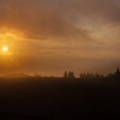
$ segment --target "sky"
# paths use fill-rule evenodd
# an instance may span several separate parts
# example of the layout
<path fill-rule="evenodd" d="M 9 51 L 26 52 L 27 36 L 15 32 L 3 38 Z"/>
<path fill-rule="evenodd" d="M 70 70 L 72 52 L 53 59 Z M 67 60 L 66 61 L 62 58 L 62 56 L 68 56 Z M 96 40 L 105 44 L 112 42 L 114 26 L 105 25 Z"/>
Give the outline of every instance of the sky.
<path fill-rule="evenodd" d="M 118 66 L 120 66 L 120 56 L 119 52 L 120 48 L 120 33 L 119 35 L 120 27 L 120 0 L 0 0 L 0 47 L 6 45 L 9 49 L 10 55 L 0 54 L 0 74 L 7 73 L 23 72 L 28 73 L 37 73 L 43 75 L 47 75 L 62 76 L 65 71 L 74 71 L 77 77 L 81 72 L 97 72 L 103 74 L 107 74 L 115 71 Z"/>

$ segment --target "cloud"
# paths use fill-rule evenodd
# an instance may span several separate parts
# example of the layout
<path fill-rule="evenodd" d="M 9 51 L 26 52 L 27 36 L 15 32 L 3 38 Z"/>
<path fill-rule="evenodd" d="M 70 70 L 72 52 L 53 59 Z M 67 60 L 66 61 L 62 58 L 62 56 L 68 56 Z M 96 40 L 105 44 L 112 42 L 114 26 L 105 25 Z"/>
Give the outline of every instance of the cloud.
<path fill-rule="evenodd" d="M 52 71 L 51 69 L 53 68 L 53 73 L 57 68 L 63 71 L 66 69 L 73 70 L 76 68 L 78 72 L 82 68 L 89 68 L 91 71 L 93 64 L 96 68 L 100 68 L 100 66 L 105 65 L 104 61 L 110 61 L 111 65 L 116 61 L 115 66 L 119 61 L 120 57 L 118 54 L 119 44 L 117 44 L 120 38 L 119 32 L 120 28 L 120 5 L 119 7 L 120 2 L 117 0 L 0 0 L 0 30 L 5 27 L 9 29 L 14 29 L 20 32 L 23 32 L 25 38 L 21 41 L 14 41 L 10 44 L 14 43 L 13 48 L 16 48 L 16 52 L 18 49 L 19 55 L 15 55 L 20 59 L 11 61 L 12 66 L 13 64 L 20 69 L 27 69 L 34 68 L 30 70 L 37 69 L 48 71 Z M 10 65 L 4 66 L 1 68 L 6 68 L 9 72 L 9 68 L 14 69 L 17 69 Z M 4 61 L 0 61 L 0 64 L 5 64 L 1 63 Z M 98 65 L 97 61 L 101 62 Z M 117 41 L 116 43 L 113 41 Z M 116 45 L 117 47 L 113 46 Z"/>
<path fill-rule="evenodd" d="M 78 28 L 73 24 L 75 23 L 68 22 L 70 21 L 65 18 L 65 14 L 59 9 L 46 3 L 42 1 L 41 2 L 36 0 L 37 1 L 29 1 L 29 2 L 26 0 L 24 2 L 19 1 L 19 0 L 15 2 L 14 0 L 13 0 L 11 4 L 10 0 L 8 3 L 2 1 L 2 5 L 4 2 L 4 6 L 0 7 L 0 16 L 1 20 L 0 23 L 0 27 L 6 27 L 19 30 L 19 31 L 23 31 L 25 35 L 27 38 L 36 39 L 60 39 L 81 39 L 88 40 L 90 39 L 88 35 L 86 30 Z M 38 2 L 39 6 L 37 4 Z M 38 6 L 37 8 L 35 7 Z"/>
<path fill-rule="evenodd" d="M 120 8 L 116 4 L 117 0 L 115 3 L 113 0 L 71 0 L 67 1 L 55 0 L 48 1 L 50 0 L 23 0 L 25 1 L 17 0 L 11 0 L 13 1 L 5 0 L 1 0 L 0 3 L 0 19 L 1 17 L 0 23 L 0 27 L 8 26 L 7 27 L 16 29 L 21 31 L 25 33 L 26 38 L 37 39 L 57 39 L 59 38 L 64 39 L 68 39 L 91 40 L 90 36 L 89 35 L 89 31 L 86 30 L 82 28 L 84 26 L 77 26 L 77 22 L 81 23 L 82 24 L 90 24 L 90 22 L 95 23 L 97 24 L 95 25 L 105 24 L 109 22 L 115 23 L 120 21 L 120 14 L 119 16 Z"/>
<path fill-rule="evenodd" d="M 93 18 L 93 19 L 102 18 L 108 20 L 106 21 L 111 21 L 118 20 L 120 17 L 119 13 L 120 11 L 120 7 L 116 5 L 119 4 L 118 1 L 116 2 L 113 0 L 89 0 L 91 1 L 87 0 L 71 0 L 71 6 L 73 6 L 73 9 L 77 9 L 75 10 L 77 11 L 84 16 L 94 17 Z"/>

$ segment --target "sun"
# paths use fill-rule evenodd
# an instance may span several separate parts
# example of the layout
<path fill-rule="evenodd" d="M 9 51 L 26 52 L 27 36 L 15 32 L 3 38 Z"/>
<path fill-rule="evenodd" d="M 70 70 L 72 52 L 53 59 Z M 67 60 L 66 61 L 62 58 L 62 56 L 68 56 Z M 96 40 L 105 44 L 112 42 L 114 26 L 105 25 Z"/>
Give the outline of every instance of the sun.
<path fill-rule="evenodd" d="M 4 45 L 2 48 L 2 52 L 5 52 L 3 53 L 8 52 L 8 48 L 9 50 L 8 46 Z"/>
<path fill-rule="evenodd" d="M 12 52 L 7 45 L 5 45 L 1 47 L 0 55 L 7 56 L 11 56 L 12 54 Z"/>

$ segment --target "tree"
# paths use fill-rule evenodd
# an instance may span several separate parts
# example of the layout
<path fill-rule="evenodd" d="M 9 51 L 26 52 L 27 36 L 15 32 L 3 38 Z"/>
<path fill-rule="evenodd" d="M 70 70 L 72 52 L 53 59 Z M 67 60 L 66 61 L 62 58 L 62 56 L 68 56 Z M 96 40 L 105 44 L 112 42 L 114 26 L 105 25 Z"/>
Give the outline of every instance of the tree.
<path fill-rule="evenodd" d="M 75 78 L 74 72 L 70 71 L 69 72 L 69 78 Z"/>
<path fill-rule="evenodd" d="M 68 75 L 66 71 L 65 70 L 63 77 L 66 78 L 68 77 Z"/>

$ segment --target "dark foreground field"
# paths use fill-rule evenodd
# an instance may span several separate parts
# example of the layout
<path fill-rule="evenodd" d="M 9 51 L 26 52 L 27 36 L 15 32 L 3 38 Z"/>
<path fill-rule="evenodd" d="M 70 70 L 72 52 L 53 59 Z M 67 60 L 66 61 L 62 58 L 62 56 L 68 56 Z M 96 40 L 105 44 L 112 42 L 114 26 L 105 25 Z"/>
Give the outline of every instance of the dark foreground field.
<path fill-rule="evenodd" d="M 112 120 L 120 119 L 120 88 L 119 81 L 107 80 L 87 80 L 73 79 L 49 78 L 1 78 L 0 81 L 0 120 L 10 120 L 8 119 L 17 120 L 38 120 L 42 119 L 65 120 L 73 120 L 86 119 L 96 118 L 96 120 L 107 119 L 114 119 Z"/>

